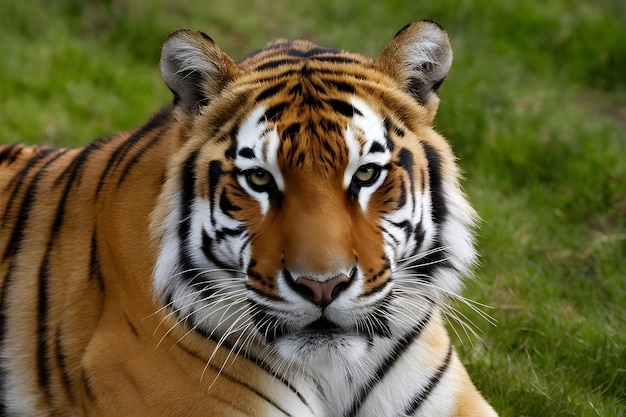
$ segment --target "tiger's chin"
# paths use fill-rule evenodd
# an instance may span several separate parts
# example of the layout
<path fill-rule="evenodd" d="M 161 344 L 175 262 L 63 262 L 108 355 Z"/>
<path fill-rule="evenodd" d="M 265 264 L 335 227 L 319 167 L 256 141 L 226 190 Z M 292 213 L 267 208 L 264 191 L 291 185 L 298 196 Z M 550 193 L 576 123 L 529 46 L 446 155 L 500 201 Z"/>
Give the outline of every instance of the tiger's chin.
<path fill-rule="evenodd" d="M 371 343 L 371 335 L 360 334 L 350 329 L 345 329 L 325 318 L 320 318 L 303 328 L 280 335 L 270 343 L 281 357 L 299 366 L 314 366 L 318 368 L 331 368 L 335 371 L 343 367 L 351 369 L 366 356 L 368 347 Z"/>

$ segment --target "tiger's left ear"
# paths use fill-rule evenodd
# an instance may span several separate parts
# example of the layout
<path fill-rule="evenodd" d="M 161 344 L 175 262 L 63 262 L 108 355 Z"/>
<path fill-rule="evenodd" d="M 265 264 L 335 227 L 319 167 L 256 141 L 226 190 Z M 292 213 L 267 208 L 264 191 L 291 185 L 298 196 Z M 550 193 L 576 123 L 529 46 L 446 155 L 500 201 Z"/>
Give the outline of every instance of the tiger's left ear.
<path fill-rule="evenodd" d="M 433 117 L 437 109 L 439 101 L 437 91 L 447 75 L 452 63 L 452 49 L 445 31 L 439 24 L 428 20 L 422 20 L 410 24 L 401 29 L 383 51 L 376 61 L 375 66 L 395 79 L 401 88 L 412 95 L 420 104 L 426 107 Z"/>
<path fill-rule="evenodd" d="M 235 62 L 220 49 L 210 37 L 200 31 L 181 29 L 170 34 L 162 48 L 160 67 L 162 76 L 175 97 L 174 104 L 188 114 L 196 114 L 214 98 L 219 95 L 226 84 L 235 77 L 238 71 Z"/>

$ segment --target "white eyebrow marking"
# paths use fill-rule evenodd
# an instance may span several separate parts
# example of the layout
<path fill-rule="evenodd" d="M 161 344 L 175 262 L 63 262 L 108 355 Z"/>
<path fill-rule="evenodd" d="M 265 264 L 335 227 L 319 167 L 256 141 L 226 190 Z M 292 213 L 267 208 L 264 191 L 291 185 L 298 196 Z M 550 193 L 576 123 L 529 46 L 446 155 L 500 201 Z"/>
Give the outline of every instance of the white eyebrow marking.
<path fill-rule="evenodd" d="M 391 152 L 385 146 L 383 152 L 377 151 L 371 153 L 374 142 L 385 143 L 385 131 L 383 118 L 362 100 L 355 97 L 351 99 L 351 104 L 360 112 L 356 112 L 350 123 L 346 128 L 344 135 L 346 146 L 348 150 L 348 163 L 344 172 L 343 183 L 344 190 L 348 190 L 352 182 L 352 178 L 361 165 L 374 164 L 384 168 L 391 160 Z M 386 176 L 386 170 L 383 170 L 377 181 L 373 184 L 360 190 L 359 195 L 359 202 L 363 210 L 366 211 L 370 197 L 382 183 Z"/>
<path fill-rule="evenodd" d="M 258 168 L 261 168 L 269 172 L 273 177 L 277 187 L 280 191 L 284 191 L 284 178 L 278 164 L 278 151 L 280 144 L 280 139 L 277 129 L 267 130 L 267 123 L 261 120 L 266 110 L 265 106 L 257 106 L 249 115 L 242 124 L 237 134 L 237 150 L 234 163 L 237 168 L 242 171 Z M 252 196 L 257 199 L 261 207 L 262 214 L 265 215 L 269 209 L 269 196 L 265 193 L 261 193 L 252 189 L 244 178 L 240 176 L 237 180 L 243 188 Z M 253 157 L 244 157 L 239 154 L 239 151 L 246 148 L 251 149 L 254 155 Z"/>

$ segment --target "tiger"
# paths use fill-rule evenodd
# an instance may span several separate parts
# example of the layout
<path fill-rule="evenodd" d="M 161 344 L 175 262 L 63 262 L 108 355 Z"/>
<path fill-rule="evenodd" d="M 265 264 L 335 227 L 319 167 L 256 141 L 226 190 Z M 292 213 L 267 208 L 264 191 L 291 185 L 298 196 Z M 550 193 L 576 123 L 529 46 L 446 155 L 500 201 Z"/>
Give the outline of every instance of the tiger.
<path fill-rule="evenodd" d="M 461 188 L 461 173 L 449 144 L 433 127 L 440 99 L 437 91 L 451 69 L 452 51 L 446 30 L 433 21 L 421 19 L 402 28 L 375 59 L 302 40 L 277 40 L 235 62 L 205 33 L 188 29 L 175 30 L 164 42 L 160 62 L 161 76 L 173 94 L 173 103 L 155 113 L 145 125 L 74 149 L 15 144 L 0 146 L 0 278 L 0 416 L 24 417 L 93 416 L 279 417 L 497 416 L 472 382 L 446 331 L 446 317 L 476 263 L 475 236 L 478 217 Z"/>

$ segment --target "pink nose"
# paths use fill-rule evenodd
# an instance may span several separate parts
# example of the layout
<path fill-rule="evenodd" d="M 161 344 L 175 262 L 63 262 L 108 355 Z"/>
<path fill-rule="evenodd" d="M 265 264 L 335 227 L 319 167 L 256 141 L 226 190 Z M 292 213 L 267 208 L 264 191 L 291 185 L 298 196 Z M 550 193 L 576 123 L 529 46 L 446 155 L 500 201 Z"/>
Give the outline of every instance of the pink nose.
<path fill-rule="evenodd" d="M 341 274 L 326 281 L 317 281 L 304 277 L 300 277 L 295 280 L 296 290 L 302 295 L 310 300 L 317 305 L 326 306 L 333 302 L 336 298 L 348 285 L 350 278 L 344 274 Z"/>

